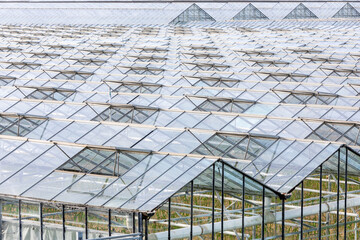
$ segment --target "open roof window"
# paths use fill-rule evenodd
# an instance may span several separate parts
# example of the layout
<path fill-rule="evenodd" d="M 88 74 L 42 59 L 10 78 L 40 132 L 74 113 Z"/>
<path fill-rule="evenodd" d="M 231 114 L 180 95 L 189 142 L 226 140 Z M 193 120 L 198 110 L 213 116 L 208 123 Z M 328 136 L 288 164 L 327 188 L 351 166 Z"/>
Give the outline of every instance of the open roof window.
<path fill-rule="evenodd" d="M 16 77 L 6 76 L 4 76 L 0 75 L 0 86 L 5 86 L 11 83 L 16 80 Z"/>
<path fill-rule="evenodd" d="M 83 150 L 67 161 L 61 166 L 57 170 L 77 172 L 88 173 L 111 176 L 120 176 L 130 169 L 135 165 L 146 157 L 148 153 L 135 152 L 129 151 L 121 151 L 113 149 L 100 149 L 88 147 Z"/>
<path fill-rule="evenodd" d="M 109 121 L 118 122 L 135 123 L 140 124 L 142 123 L 149 118 L 158 111 L 158 109 L 152 108 L 141 107 L 133 106 L 110 106 L 102 112 L 92 119 L 92 121 Z"/>
<path fill-rule="evenodd" d="M 54 53 L 38 52 L 39 53 L 30 52 L 27 54 L 32 54 L 31 58 L 49 58 L 54 59 L 59 57 L 60 55 L 61 54 Z"/>
<path fill-rule="evenodd" d="M 264 67 L 277 67 L 286 66 L 290 64 L 291 63 L 279 60 L 261 59 L 249 59 L 245 61 L 252 63 L 253 65 L 251 66 Z"/>
<path fill-rule="evenodd" d="M 178 16 L 169 23 L 172 24 L 185 24 L 191 22 L 202 21 L 206 21 L 215 22 L 215 19 L 197 5 L 198 4 L 193 3 L 192 5 L 185 10 Z"/>
<path fill-rule="evenodd" d="M 223 134 L 217 133 L 204 142 L 197 148 L 191 153 L 195 154 L 219 156 L 229 158 L 248 160 L 252 160 L 259 156 L 263 152 L 273 143 L 277 140 L 276 139 L 268 138 L 264 138 L 252 137 L 248 135 L 237 135 Z"/>
<path fill-rule="evenodd" d="M 351 4 L 347 3 L 332 17 L 335 18 L 360 18 L 360 14 Z"/>
<path fill-rule="evenodd" d="M 87 58 L 68 58 L 68 60 L 72 60 L 76 62 L 72 63 L 74 65 L 79 65 L 96 66 L 100 66 L 107 62 L 104 60 L 93 59 Z"/>
<path fill-rule="evenodd" d="M 122 92 L 141 93 L 159 93 L 161 90 L 163 85 L 150 83 L 142 82 L 117 82 L 105 81 L 108 82 L 111 84 L 111 88 L 116 92 Z"/>
<path fill-rule="evenodd" d="M 0 115 L 0 134 L 5 135 L 17 136 L 21 136 L 21 137 L 25 136 L 45 121 L 46 121 L 46 118 L 41 117 L 37 117 L 20 115 L 2 114 L 4 115 Z"/>
<path fill-rule="evenodd" d="M 126 74 L 134 74 L 145 75 L 143 74 L 150 75 L 158 75 L 164 71 L 164 69 L 151 67 L 132 66 L 131 66 L 123 66 L 123 68 L 126 68 L 130 70 L 126 71 Z"/>
<path fill-rule="evenodd" d="M 290 94 L 281 101 L 282 103 L 299 104 L 314 104 L 327 105 L 334 101 L 336 99 L 337 99 L 338 95 L 334 94 L 327 93 L 313 92 L 290 91 L 289 91 L 290 93 Z M 288 91 L 284 91 L 287 92 L 289 92 Z"/>
<path fill-rule="evenodd" d="M 297 7 L 292 10 L 284 19 L 305 19 L 318 18 L 315 14 L 308 9 L 303 3 L 300 3 Z"/>
<path fill-rule="evenodd" d="M 208 98 L 193 110 L 198 111 L 210 111 L 227 112 L 231 112 L 240 113 L 244 112 L 254 104 L 254 102 L 243 100 L 245 101 L 235 99 L 217 98 Z"/>
<path fill-rule="evenodd" d="M 343 142 L 350 145 L 360 145 L 359 132 L 360 134 L 360 128 L 358 124 L 350 124 L 338 123 L 324 122 L 311 133 L 307 138 L 310 139 L 315 139 L 328 141 L 332 141 Z"/>
<path fill-rule="evenodd" d="M 226 69 L 230 68 L 230 65 L 221 64 L 217 63 L 205 63 L 187 62 L 182 63 L 190 69 L 190 70 L 194 70 L 211 71 L 222 71 Z"/>
<path fill-rule="evenodd" d="M 223 55 L 210 53 L 198 53 L 186 52 L 188 53 L 184 53 L 182 54 L 187 55 L 191 57 L 191 58 L 198 59 L 218 59 L 223 58 Z"/>
<path fill-rule="evenodd" d="M 268 17 L 263 14 L 260 10 L 256 8 L 253 4 L 249 3 L 249 4 L 233 17 L 233 20 L 255 20 L 264 19 L 268 19 Z"/>
<path fill-rule="evenodd" d="M 50 71 L 57 72 L 59 73 L 52 77 L 55 79 L 61 79 L 78 80 L 85 80 L 93 75 L 93 73 L 89 72 L 78 71 L 64 70 L 47 70 Z"/>
<path fill-rule="evenodd" d="M 232 87 L 239 83 L 239 80 L 230 78 L 220 77 L 206 77 L 188 76 L 184 76 L 184 78 L 188 80 L 192 85 L 193 86 L 199 86 L 222 87 Z M 193 80 L 194 78 L 195 80 L 195 81 Z"/>
<path fill-rule="evenodd" d="M 301 82 L 305 80 L 305 79 L 309 77 L 309 75 L 297 73 L 292 73 L 274 72 L 256 72 L 259 74 L 263 74 L 267 76 L 262 80 L 267 81 L 277 81 L 281 82 L 282 81 L 288 81 Z"/>
<path fill-rule="evenodd" d="M 29 99 L 34 99 L 51 100 L 62 101 L 73 95 L 76 91 L 71 89 L 53 88 L 41 87 L 37 87 L 35 88 L 37 89 L 25 97 Z"/>
<path fill-rule="evenodd" d="M 136 60 L 134 61 L 145 62 L 162 62 L 167 60 L 167 57 L 151 55 L 131 55 L 127 56 L 130 58 L 134 58 Z"/>
<path fill-rule="evenodd" d="M 37 63 L 20 62 L 7 62 L 5 63 L 10 64 L 5 68 L 10 69 L 24 69 L 33 70 L 37 69 L 41 67 L 41 64 Z"/>
<path fill-rule="evenodd" d="M 21 48 L 7 47 L 0 47 L 0 52 L 19 52 L 23 50 Z"/>

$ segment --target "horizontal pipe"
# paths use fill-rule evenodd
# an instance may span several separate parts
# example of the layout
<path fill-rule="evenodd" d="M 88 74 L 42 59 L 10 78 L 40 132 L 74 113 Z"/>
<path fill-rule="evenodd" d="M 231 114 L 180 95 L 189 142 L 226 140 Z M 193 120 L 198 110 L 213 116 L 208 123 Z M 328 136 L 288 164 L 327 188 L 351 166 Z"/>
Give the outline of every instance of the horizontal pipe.
<path fill-rule="evenodd" d="M 207 234 L 211 234 L 212 230 L 212 223 L 208 224 L 193 226 L 193 236 L 198 236 Z M 242 219 L 240 218 L 238 219 L 229 220 L 224 222 L 224 231 L 230 231 L 242 228 Z M 171 230 L 171 239 L 179 239 L 188 238 L 190 234 L 190 228 L 183 228 L 179 229 Z M 250 217 L 245 217 L 245 221 L 244 227 L 250 227 L 258 225 L 261 225 L 262 220 L 262 216 L 252 216 Z M 265 223 L 278 222 L 282 220 L 282 215 L 280 211 L 276 213 L 268 213 L 265 218 Z M 337 201 L 327 202 L 321 205 L 322 213 L 330 212 L 336 210 L 337 206 Z M 303 207 L 303 216 L 315 215 L 319 213 L 319 205 L 312 205 L 314 206 Z M 168 236 L 168 231 L 163 232 L 153 233 L 149 235 L 149 240 L 166 240 Z M 299 209 L 294 209 L 286 211 L 285 216 L 285 220 L 292 219 L 300 217 L 300 213 Z M 347 208 L 350 208 L 360 206 L 360 198 L 347 199 Z M 217 221 L 214 225 L 214 231 L 218 233 L 221 229 L 221 223 Z M 339 209 L 344 209 L 345 202 L 342 199 L 339 203 Z"/>

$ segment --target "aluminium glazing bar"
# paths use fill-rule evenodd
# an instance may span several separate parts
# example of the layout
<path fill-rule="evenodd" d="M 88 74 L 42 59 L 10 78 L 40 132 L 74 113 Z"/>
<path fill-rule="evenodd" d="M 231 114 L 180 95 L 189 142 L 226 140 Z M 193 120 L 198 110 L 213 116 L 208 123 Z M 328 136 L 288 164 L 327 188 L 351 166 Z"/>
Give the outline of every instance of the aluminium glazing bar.
<path fill-rule="evenodd" d="M 66 221 L 65 216 L 65 205 L 62 205 L 62 234 L 63 240 L 66 240 L 66 227 L 65 223 L 66 225 L 65 219 Z"/>
<path fill-rule="evenodd" d="M 43 234 L 44 236 L 43 227 L 43 203 L 39 203 L 39 212 L 40 228 L 40 240 L 43 240 Z"/>
<path fill-rule="evenodd" d="M 225 211 L 224 202 L 224 184 L 224 179 L 225 167 L 224 162 L 221 162 L 222 169 L 221 172 L 221 240 L 225 239 L 224 238 L 224 209 Z"/>
<path fill-rule="evenodd" d="M 345 148 L 345 187 L 344 192 L 345 190 L 344 201 L 344 240 L 348 239 L 347 238 L 347 200 L 348 188 L 347 184 L 348 184 L 347 178 L 348 172 L 348 148 Z"/>
<path fill-rule="evenodd" d="M 21 205 L 22 201 L 20 199 L 18 202 L 18 214 L 19 228 L 18 227 L 19 233 L 19 240 L 22 240 L 22 227 L 21 212 L 22 212 Z"/>
<path fill-rule="evenodd" d="M 322 228 L 321 230 L 322 220 L 322 179 L 323 175 L 322 170 L 323 166 L 321 163 L 320 167 L 320 171 L 319 188 L 319 205 L 318 222 L 318 239 L 321 240 L 322 232 L 321 234 Z"/>
<path fill-rule="evenodd" d="M 212 231 L 211 235 L 211 239 L 214 240 L 215 240 L 214 223 L 215 225 L 215 184 L 216 170 L 216 166 L 214 163 L 212 166 L 212 205 L 211 220 L 212 218 L 211 227 Z"/>
<path fill-rule="evenodd" d="M 339 214 L 340 216 L 339 212 L 340 208 L 339 210 L 340 191 L 340 168 L 341 152 L 342 151 L 338 150 L 338 158 L 337 175 L 337 203 L 336 220 L 336 239 L 339 239 Z"/>
<path fill-rule="evenodd" d="M 194 191 L 193 186 L 193 181 L 191 181 L 190 184 L 190 193 L 191 191 L 190 196 L 190 240 L 194 239 L 193 238 L 193 225 L 194 221 L 193 217 L 194 219 L 193 208 L 194 204 L 193 202 L 194 198 L 193 189 Z"/>

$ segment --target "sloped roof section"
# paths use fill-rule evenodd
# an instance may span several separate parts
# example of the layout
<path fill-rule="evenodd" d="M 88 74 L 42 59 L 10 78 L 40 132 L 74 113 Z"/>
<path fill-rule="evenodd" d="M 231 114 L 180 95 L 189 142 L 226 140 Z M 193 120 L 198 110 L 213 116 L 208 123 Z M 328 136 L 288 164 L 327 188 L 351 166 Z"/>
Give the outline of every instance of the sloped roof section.
<path fill-rule="evenodd" d="M 358 18 L 360 17 L 360 13 L 349 3 L 347 3 L 332 17 L 335 18 Z"/>
<path fill-rule="evenodd" d="M 175 25 L 180 24 L 184 24 L 192 22 L 206 22 L 208 21 L 213 22 L 216 20 L 212 17 L 205 11 L 196 4 L 194 2 L 192 5 L 185 10 L 178 16 L 169 23 Z"/>
<path fill-rule="evenodd" d="M 302 3 L 300 3 L 297 7 L 292 10 L 288 15 L 283 18 L 285 19 L 304 19 L 319 18 Z"/>
<path fill-rule="evenodd" d="M 249 4 L 233 17 L 233 20 L 255 20 L 264 19 L 268 19 L 268 17 L 263 14 L 260 10 L 256 8 L 253 4 L 249 3 Z"/>

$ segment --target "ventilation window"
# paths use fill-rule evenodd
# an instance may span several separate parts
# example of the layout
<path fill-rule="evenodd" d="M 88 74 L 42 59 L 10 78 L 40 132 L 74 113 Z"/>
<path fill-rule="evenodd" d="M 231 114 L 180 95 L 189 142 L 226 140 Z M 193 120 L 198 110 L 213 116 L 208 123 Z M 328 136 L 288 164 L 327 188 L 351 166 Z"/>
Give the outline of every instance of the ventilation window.
<path fill-rule="evenodd" d="M 338 95 L 325 93 L 315 92 L 302 92 L 290 91 L 290 94 L 281 101 L 282 103 L 299 104 L 312 104 L 327 105 L 334 101 L 336 99 L 337 99 Z M 275 91 L 282 92 L 288 92 L 287 90 L 281 91 L 282 90 L 277 90 Z"/>
<path fill-rule="evenodd" d="M 145 75 L 143 74 L 152 75 L 158 75 L 164 71 L 163 69 L 150 67 L 130 66 L 123 66 L 123 68 L 125 68 L 130 69 L 125 73 L 128 74 L 134 74 Z"/>
<path fill-rule="evenodd" d="M 326 122 L 322 124 L 311 133 L 307 138 L 309 139 L 313 139 L 329 141 L 343 142 L 350 145 L 360 145 L 360 141 L 359 136 L 360 131 L 359 130 L 360 128 L 358 124 L 350 124 L 332 123 Z"/>
<path fill-rule="evenodd" d="M 104 50 L 98 49 L 90 49 L 86 50 L 81 50 L 87 52 L 91 55 L 100 55 L 111 56 L 117 53 L 117 51 L 108 50 L 102 49 Z"/>
<path fill-rule="evenodd" d="M 188 55 L 192 57 L 190 58 L 201 59 L 218 59 L 223 58 L 223 56 L 218 54 L 204 53 L 193 53 L 187 52 L 189 53 L 183 53 L 184 55 Z"/>
<path fill-rule="evenodd" d="M 360 14 L 351 4 L 347 3 L 332 17 L 335 18 L 359 18 L 360 16 Z"/>
<path fill-rule="evenodd" d="M 206 21 L 215 22 L 215 19 L 197 5 L 195 3 L 185 10 L 178 16 L 169 23 L 174 25 L 179 24 L 185 24 L 190 22 L 201 21 Z"/>
<path fill-rule="evenodd" d="M 190 70 L 194 70 L 211 71 L 222 71 L 229 68 L 231 67 L 228 65 L 223 64 L 209 63 L 199 63 L 185 62 L 184 65 L 188 66 Z"/>
<path fill-rule="evenodd" d="M 308 62 L 317 63 L 341 63 L 342 61 L 342 59 L 335 58 L 329 57 L 311 57 L 301 56 L 302 59 L 306 59 L 310 61 Z"/>
<path fill-rule="evenodd" d="M 135 58 L 135 61 L 144 62 L 162 62 L 167 60 L 167 58 L 166 57 L 151 55 L 130 55 L 127 57 L 131 58 Z"/>
<path fill-rule="evenodd" d="M 54 59 L 59 57 L 60 55 L 61 54 L 51 53 L 47 53 L 41 52 L 37 53 L 31 52 L 26 53 L 28 54 L 32 54 L 31 58 L 49 58 Z"/>
<path fill-rule="evenodd" d="M 22 50 L 21 48 L 7 47 L 0 47 L 0 52 L 21 52 Z"/>
<path fill-rule="evenodd" d="M 0 115 L 0 134 L 5 135 L 17 136 L 21 136 L 22 137 L 26 135 L 47 120 L 45 119 L 47 118 L 39 117 L 33 117 L 22 115 Z"/>
<path fill-rule="evenodd" d="M 16 79 L 15 77 L 7 76 L 1 76 L 0 74 L 0 86 L 5 86 L 16 80 Z"/>
<path fill-rule="evenodd" d="M 19 62 L 7 62 L 7 64 L 10 64 L 5 68 L 10 69 L 24 69 L 33 70 L 37 69 L 41 67 L 41 64 L 35 63 Z"/>
<path fill-rule="evenodd" d="M 254 102 L 245 100 L 221 98 L 207 98 L 207 99 L 194 109 L 194 111 L 206 111 L 211 112 L 209 111 L 222 112 L 229 112 L 242 113 L 244 112 L 254 104 Z"/>
<path fill-rule="evenodd" d="M 197 86 L 204 87 L 202 86 L 219 87 L 226 87 L 224 88 L 230 87 L 230 88 L 234 86 L 239 83 L 239 80 L 235 79 L 220 77 L 202 77 L 188 76 L 184 76 L 184 78 L 188 80 L 192 85 L 193 86 Z M 194 80 L 191 79 L 195 79 L 195 83 Z"/>
<path fill-rule="evenodd" d="M 145 158 L 149 153 L 134 152 L 128 151 L 122 151 L 109 149 L 100 149 L 88 147 L 83 150 L 67 161 L 61 166 L 56 170 L 76 172 L 88 173 L 111 176 L 119 176 L 123 175 L 126 171 L 130 169 Z"/>
<path fill-rule="evenodd" d="M 226 33 L 225 31 L 219 28 L 203 28 L 204 32 L 208 33 L 209 34 L 222 34 Z"/>
<path fill-rule="evenodd" d="M 195 50 L 210 51 L 218 50 L 218 49 L 217 47 L 207 46 L 189 46 L 190 49 Z"/>
<path fill-rule="evenodd" d="M 191 29 L 192 28 L 179 27 L 175 27 L 174 30 L 173 34 L 174 33 L 176 35 L 192 35 L 193 33 Z"/>
<path fill-rule="evenodd" d="M 250 50 L 234 50 L 237 52 L 244 53 L 244 55 L 249 56 L 270 56 L 274 55 L 274 53 L 262 50 L 252 50 L 248 49 Z"/>
<path fill-rule="evenodd" d="M 40 87 L 36 87 L 36 90 L 27 96 L 25 97 L 29 99 L 34 99 L 51 100 L 62 101 L 73 95 L 75 92 L 75 90 L 58 88 L 52 88 Z"/>
<path fill-rule="evenodd" d="M 143 29 L 138 33 L 138 35 L 147 36 L 154 36 L 158 35 L 159 31 L 160 33 L 160 28 L 146 27 L 145 28 L 141 28 Z"/>
<path fill-rule="evenodd" d="M 104 60 L 92 59 L 80 58 L 82 59 L 72 58 L 68 58 L 68 60 L 72 60 L 77 62 L 73 63 L 73 65 L 79 65 L 96 66 L 100 66 L 107 62 Z"/>
<path fill-rule="evenodd" d="M 298 47 L 296 48 L 286 48 L 286 50 L 288 50 L 292 52 L 293 53 L 297 53 L 304 54 L 302 53 L 316 54 L 321 53 L 324 51 L 312 48 L 302 47 Z"/>
<path fill-rule="evenodd" d="M 134 49 L 137 49 L 141 51 L 139 52 L 152 53 L 161 53 L 168 52 L 168 49 L 156 47 L 137 47 Z"/>
<path fill-rule="evenodd" d="M 267 76 L 262 80 L 267 81 L 280 81 L 278 82 L 287 81 L 301 82 L 304 81 L 307 77 L 308 79 L 309 75 L 297 73 L 291 73 L 273 72 L 255 72 L 258 74 L 263 74 Z"/>
<path fill-rule="evenodd" d="M 286 66 L 290 64 L 289 62 L 282 61 L 278 60 L 274 60 L 258 59 L 249 59 L 245 61 L 251 62 L 254 64 L 251 66 L 264 67 L 277 67 Z"/>
<path fill-rule="evenodd" d="M 250 136 L 244 135 L 246 136 L 239 135 L 221 134 L 217 133 L 204 142 L 196 149 L 191 153 L 196 154 L 207 155 L 211 155 L 229 158 L 248 160 L 252 160 L 256 158 L 267 149 L 270 145 L 276 141 L 276 139 L 266 138 L 255 138 Z"/>
<path fill-rule="evenodd" d="M 61 79 L 78 80 L 85 80 L 93 75 L 93 73 L 80 71 L 61 70 L 60 70 L 48 70 L 51 71 L 57 72 L 59 73 L 52 78 L 57 79 Z"/>
<path fill-rule="evenodd" d="M 95 43 L 95 45 L 98 45 L 104 47 L 108 47 L 119 48 L 124 46 L 123 44 L 111 43 Z"/>
<path fill-rule="evenodd" d="M 122 106 L 118 106 L 114 105 L 109 107 L 105 110 L 92 119 L 92 121 L 109 121 L 116 122 L 135 123 L 140 124 L 142 123 L 149 118 L 159 110 L 155 108 L 144 107 L 128 106 L 126 105 Z"/>
<path fill-rule="evenodd" d="M 75 48 L 74 46 L 66 45 L 44 45 L 46 46 L 53 49 L 58 50 L 70 50 Z"/>
<path fill-rule="evenodd" d="M 263 14 L 260 10 L 256 8 L 253 4 L 249 3 L 248 5 L 237 14 L 233 17 L 233 20 L 255 20 L 264 19 L 268 19 L 268 17 Z"/>
<path fill-rule="evenodd" d="M 338 68 L 327 68 L 323 67 L 321 68 L 328 76 L 332 76 L 349 77 L 360 77 L 360 70 L 356 69 Z"/>
<path fill-rule="evenodd" d="M 141 93 L 155 93 L 160 91 L 163 85 L 150 83 L 142 82 L 119 82 L 119 86 L 118 86 L 114 88 L 112 86 L 113 91 L 118 92 L 122 92 Z M 115 82 L 110 81 L 105 81 L 108 82 L 117 83 L 114 81 Z"/>
<path fill-rule="evenodd" d="M 297 7 L 292 10 L 284 19 L 305 19 L 318 18 L 315 14 L 308 9 L 304 4 L 300 3 Z"/>

